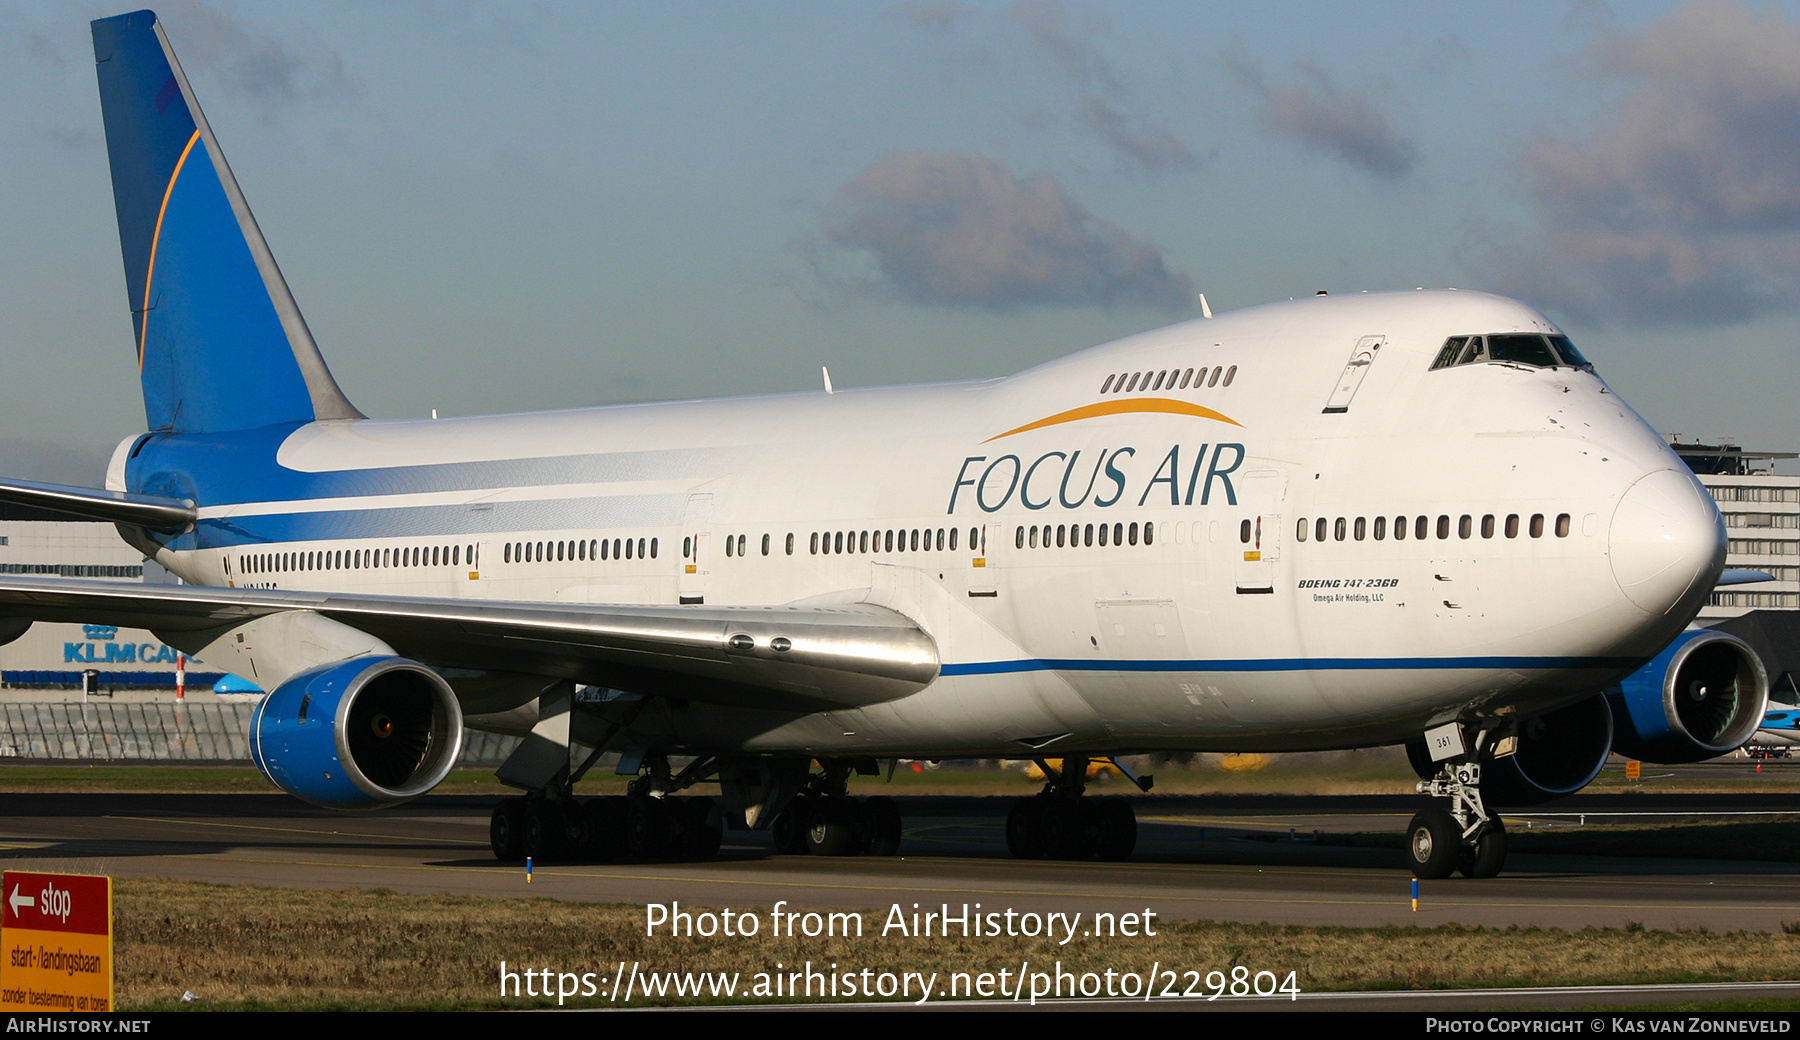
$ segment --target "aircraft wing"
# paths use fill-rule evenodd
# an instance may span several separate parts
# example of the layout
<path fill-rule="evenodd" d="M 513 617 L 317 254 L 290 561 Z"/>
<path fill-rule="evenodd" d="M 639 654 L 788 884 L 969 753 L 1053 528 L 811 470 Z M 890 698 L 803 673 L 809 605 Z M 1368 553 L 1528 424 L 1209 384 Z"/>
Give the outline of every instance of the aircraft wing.
<path fill-rule="evenodd" d="M 738 607 L 521 603 L 107 582 L 0 578 L 0 618 L 106 624 L 149 629 L 179 647 L 182 634 L 212 633 L 285 612 L 309 612 L 372 635 L 401 655 L 434 667 L 530 674 L 709 703 L 811 711 L 855 707 L 903 697 L 935 679 L 939 666 L 936 644 L 917 624 L 897 613 L 874 605 Z"/>

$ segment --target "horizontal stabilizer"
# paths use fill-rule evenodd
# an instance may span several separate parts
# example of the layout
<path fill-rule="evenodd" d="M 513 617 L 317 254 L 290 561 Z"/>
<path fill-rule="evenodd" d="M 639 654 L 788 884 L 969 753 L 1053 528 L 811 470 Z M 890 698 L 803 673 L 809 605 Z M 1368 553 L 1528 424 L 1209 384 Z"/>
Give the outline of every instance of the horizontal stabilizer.
<path fill-rule="evenodd" d="M 177 647 L 196 642 L 183 634 L 203 634 L 282 612 L 308 611 L 379 638 L 401 655 L 442 667 L 548 675 L 600 686 L 701 702 L 786 711 L 817 711 L 867 706 L 913 694 L 938 676 L 939 661 L 936 643 L 910 619 L 883 607 L 862 604 L 826 607 L 730 607 L 517 603 L 85 581 L 0 578 L 0 616 L 146 628 Z M 208 664 L 230 668 L 209 655 Z"/>
<path fill-rule="evenodd" d="M 1766 582 L 1775 580 L 1774 576 L 1761 571 L 1746 569 L 1727 569 L 1721 575 L 1716 585 L 1721 587 L 1725 586 Z"/>
<path fill-rule="evenodd" d="M 181 531 L 196 520 L 197 513 L 194 503 L 186 500 L 154 495 L 120 492 L 35 482 L 7 480 L 0 482 L 0 501 L 104 521 L 129 524 L 164 532 Z"/>

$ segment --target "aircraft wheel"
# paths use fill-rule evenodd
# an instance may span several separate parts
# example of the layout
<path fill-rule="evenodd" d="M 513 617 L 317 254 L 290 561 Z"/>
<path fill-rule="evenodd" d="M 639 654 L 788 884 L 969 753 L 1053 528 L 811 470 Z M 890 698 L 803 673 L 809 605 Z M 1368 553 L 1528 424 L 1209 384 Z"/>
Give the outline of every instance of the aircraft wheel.
<path fill-rule="evenodd" d="M 813 806 L 805 836 L 807 851 L 813 855 L 828 856 L 854 855 L 858 850 L 858 839 L 864 830 L 858 826 L 858 805 L 848 799 L 830 798 L 819 801 Z"/>
<path fill-rule="evenodd" d="M 1471 878 L 1494 878 L 1502 872 L 1506 856 L 1506 836 L 1504 826 L 1498 817 L 1491 819 L 1471 850 L 1466 850 L 1459 867 L 1464 876 Z"/>
<path fill-rule="evenodd" d="M 686 802 L 684 817 L 685 827 L 682 838 L 682 850 L 686 855 L 696 858 L 711 858 L 717 854 L 722 843 L 723 827 L 723 817 L 714 799 L 703 797 L 690 797 Z"/>
<path fill-rule="evenodd" d="M 1129 858 L 1134 850 L 1137 837 L 1137 827 L 1134 810 L 1130 802 L 1117 798 L 1106 798 L 1099 803 L 1099 830 L 1097 846 L 1097 854 L 1100 859 L 1110 861 L 1121 861 Z"/>
<path fill-rule="evenodd" d="M 667 848 L 670 835 L 669 816 L 670 807 L 664 799 L 641 796 L 629 798 L 624 833 L 627 853 L 633 860 L 647 860 L 663 855 Z"/>
<path fill-rule="evenodd" d="M 1010 854 L 1016 858 L 1034 859 L 1043 857 L 1045 851 L 1044 830 L 1044 800 L 1037 797 L 1018 799 L 1008 814 L 1005 829 L 1006 842 Z"/>
<path fill-rule="evenodd" d="M 523 857 L 523 804 L 518 798 L 506 798 L 494 808 L 490 823 L 490 844 L 496 858 L 504 862 L 520 861 Z"/>
<path fill-rule="evenodd" d="M 625 833 L 628 808 L 627 799 L 619 796 L 608 796 L 589 799 L 582 806 L 580 813 L 578 848 L 583 859 L 602 862 L 616 860 L 625 854 Z"/>
<path fill-rule="evenodd" d="M 566 834 L 568 825 L 563 806 L 557 802 L 539 799 L 530 801 L 525 807 L 522 831 L 523 853 L 536 862 L 546 862 L 561 858 L 567 847 Z"/>
<path fill-rule="evenodd" d="M 1461 849 L 1461 828 L 1447 811 L 1433 807 L 1423 810 L 1414 816 L 1407 831 L 1408 864 L 1415 876 L 1422 879 L 1441 879 L 1449 876 L 1456 869 Z"/>
<path fill-rule="evenodd" d="M 1079 861 L 1092 858 L 1097 850 L 1099 825 L 1099 809 L 1094 801 L 1087 799 L 1071 799 L 1055 798 L 1047 805 L 1044 817 L 1044 830 L 1046 853 L 1050 858 Z"/>
<path fill-rule="evenodd" d="M 785 809 L 772 821 L 770 829 L 776 853 L 790 855 L 806 854 L 806 831 L 813 802 L 808 796 L 801 794 L 794 797 Z"/>
<path fill-rule="evenodd" d="M 903 824 L 902 817 L 894 800 L 888 796 L 873 796 L 863 802 L 863 811 L 867 821 L 869 834 L 867 854 L 874 856 L 897 856 L 902 836 Z"/>

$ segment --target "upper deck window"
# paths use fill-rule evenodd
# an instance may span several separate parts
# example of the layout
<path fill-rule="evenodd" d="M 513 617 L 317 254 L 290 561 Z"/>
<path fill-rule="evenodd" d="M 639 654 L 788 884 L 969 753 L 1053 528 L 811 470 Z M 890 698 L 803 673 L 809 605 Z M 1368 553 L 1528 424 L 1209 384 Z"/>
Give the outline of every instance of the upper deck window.
<path fill-rule="evenodd" d="M 1557 367 L 1562 366 L 1591 369 L 1591 365 L 1566 336 L 1545 336 L 1534 333 L 1506 333 L 1500 334 L 1449 337 L 1434 359 L 1431 370 L 1483 362 L 1499 362 L 1541 367 Z"/>

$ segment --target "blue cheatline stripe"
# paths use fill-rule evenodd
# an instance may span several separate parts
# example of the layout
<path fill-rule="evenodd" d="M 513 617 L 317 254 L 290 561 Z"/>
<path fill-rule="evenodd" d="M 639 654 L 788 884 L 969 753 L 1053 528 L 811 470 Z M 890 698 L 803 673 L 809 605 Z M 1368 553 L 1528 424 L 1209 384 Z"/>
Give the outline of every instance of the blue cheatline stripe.
<path fill-rule="evenodd" d="M 1405 658 L 1301 658 L 1229 660 L 1126 660 L 1040 659 L 988 662 L 954 663 L 941 665 L 941 676 L 999 674 L 1047 670 L 1053 671 L 1182 672 L 1252 672 L 1364 670 L 1493 669 L 1537 670 L 1550 669 L 1605 669 L 1636 668 L 1645 659 L 1616 657 L 1493 657 Z"/>

